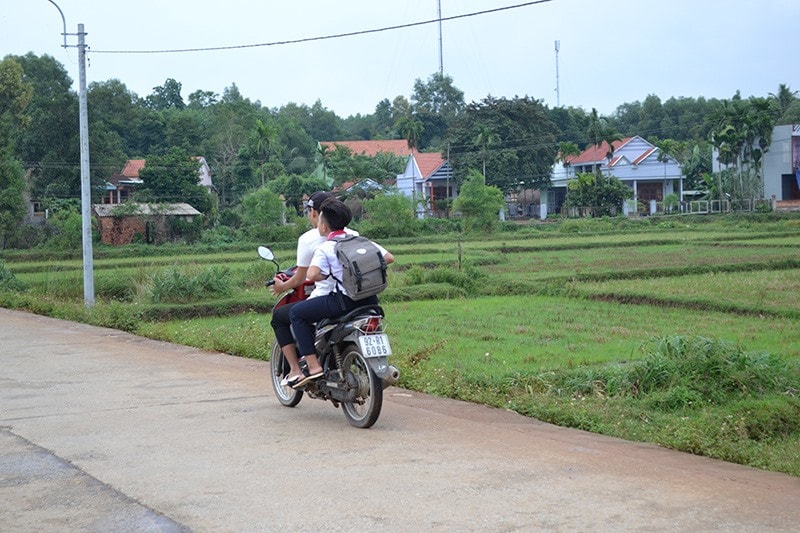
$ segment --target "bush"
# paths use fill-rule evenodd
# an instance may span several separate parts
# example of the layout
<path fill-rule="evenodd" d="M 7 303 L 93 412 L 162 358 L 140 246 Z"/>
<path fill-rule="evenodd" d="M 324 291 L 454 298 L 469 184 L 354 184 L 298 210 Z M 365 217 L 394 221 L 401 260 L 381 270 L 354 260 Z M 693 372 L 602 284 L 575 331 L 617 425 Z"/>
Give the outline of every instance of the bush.
<path fill-rule="evenodd" d="M 364 201 L 364 217 L 359 226 L 359 231 L 373 239 L 378 239 L 390 237 L 408 237 L 416 234 L 417 227 L 412 203 L 410 199 L 397 191 L 396 193 L 379 194 L 372 199 Z"/>
<path fill-rule="evenodd" d="M 151 276 L 146 291 L 151 301 L 156 303 L 165 302 L 180 303 L 204 298 L 211 295 L 222 296 L 230 294 L 233 288 L 229 268 L 213 267 L 200 270 L 193 270 L 184 272 L 174 267 Z"/>
<path fill-rule="evenodd" d="M 59 250 L 82 250 L 82 217 L 81 213 L 66 209 L 56 212 L 48 221 L 48 229 L 50 236 L 45 244 L 47 248 Z"/>
<path fill-rule="evenodd" d="M 498 222 L 498 213 L 504 203 L 502 190 L 493 186 L 487 186 L 483 175 L 479 171 L 471 170 L 468 175 L 467 179 L 453 205 L 454 210 L 461 212 L 464 220 L 464 231 L 471 231 L 488 232 L 493 231 Z"/>
<path fill-rule="evenodd" d="M 1 261 L 0 263 L 0 290 L 19 291 L 27 290 L 27 284 L 18 280 L 15 276 L 12 271 L 7 268 Z"/>

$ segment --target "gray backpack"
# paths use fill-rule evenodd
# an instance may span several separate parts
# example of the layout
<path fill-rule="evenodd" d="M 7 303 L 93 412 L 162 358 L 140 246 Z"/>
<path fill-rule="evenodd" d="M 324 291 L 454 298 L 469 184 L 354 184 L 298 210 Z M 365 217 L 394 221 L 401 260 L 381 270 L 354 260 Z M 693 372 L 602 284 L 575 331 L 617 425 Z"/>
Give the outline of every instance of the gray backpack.
<path fill-rule="evenodd" d="M 334 278 L 346 291 L 348 296 L 353 300 L 361 300 L 380 293 L 387 287 L 387 264 L 379 248 L 367 238 L 353 235 L 348 235 L 336 241 L 335 254 L 343 266 L 342 280 Z"/>

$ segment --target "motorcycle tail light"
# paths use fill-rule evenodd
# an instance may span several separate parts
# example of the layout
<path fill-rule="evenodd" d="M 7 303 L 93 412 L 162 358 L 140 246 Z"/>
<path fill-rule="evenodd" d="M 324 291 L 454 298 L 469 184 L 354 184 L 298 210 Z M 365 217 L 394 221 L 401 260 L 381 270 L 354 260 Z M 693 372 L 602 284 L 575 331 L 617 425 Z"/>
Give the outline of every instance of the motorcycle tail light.
<path fill-rule="evenodd" d="M 364 333 L 373 333 L 381 331 L 382 322 L 380 317 L 374 316 L 376 317 L 370 317 L 360 321 L 356 324 L 355 324 L 358 329 Z"/>

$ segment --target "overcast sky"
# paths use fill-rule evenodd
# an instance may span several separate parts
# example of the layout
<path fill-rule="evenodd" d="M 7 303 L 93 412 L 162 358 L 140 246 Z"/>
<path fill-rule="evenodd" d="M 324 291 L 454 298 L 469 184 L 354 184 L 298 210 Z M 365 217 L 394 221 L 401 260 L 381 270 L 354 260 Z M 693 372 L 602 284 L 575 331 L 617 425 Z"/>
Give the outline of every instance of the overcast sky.
<path fill-rule="evenodd" d="M 782 82 L 800 91 L 800 0 L 671 0 L 658 2 L 649 0 L 551 0 L 542 3 L 442 22 L 444 71 L 464 93 L 467 102 L 496 97 L 532 96 L 552 107 L 561 104 L 611 114 L 619 104 L 643 100 L 654 93 L 664 101 L 673 96 L 729 98 L 739 89 L 744 97 L 774 94 Z M 317 100 L 341 117 L 371 113 L 382 98 L 410 97 L 415 79 L 426 80 L 439 69 L 439 27 L 437 23 L 335 39 L 217 51 L 148 54 L 100 53 L 104 51 L 166 50 L 250 45 L 311 38 L 436 20 L 438 0 L 263 0 L 136 0 L 54 0 L 65 14 L 68 33 L 76 33 L 78 23 L 84 23 L 89 51 L 88 83 L 117 78 L 142 98 L 170 77 L 181 83 L 185 100 L 195 89 L 221 93 L 235 82 L 243 96 L 274 109 L 290 102 L 311 105 Z M 78 50 L 62 48 L 62 18 L 49 0 L 0 0 L 0 55 L 49 54 L 63 64 L 78 87 Z M 523 0 L 440 0 L 443 18 L 527 3 Z M 560 40 L 557 85 L 555 41 Z M 77 36 L 68 36 L 68 44 L 77 44 Z"/>

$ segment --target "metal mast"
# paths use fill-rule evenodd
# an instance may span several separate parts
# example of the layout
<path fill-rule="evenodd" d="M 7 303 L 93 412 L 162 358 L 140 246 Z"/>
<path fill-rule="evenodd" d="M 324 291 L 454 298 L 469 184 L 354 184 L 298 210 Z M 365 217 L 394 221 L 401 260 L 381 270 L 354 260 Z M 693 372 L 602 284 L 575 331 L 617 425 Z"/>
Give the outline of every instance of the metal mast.
<path fill-rule="evenodd" d="M 437 0 L 438 12 L 438 18 L 439 40 L 439 68 L 440 76 L 443 76 L 443 63 L 442 40 L 442 25 L 441 4 L 441 0 Z"/>
<path fill-rule="evenodd" d="M 559 76 L 559 67 L 558 58 L 560 47 L 560 41 L 555 39 L 555 48 L 556 70 L 556 87 L 557 103 L 557 107 L 560 107 L 560 97 Z"/>

